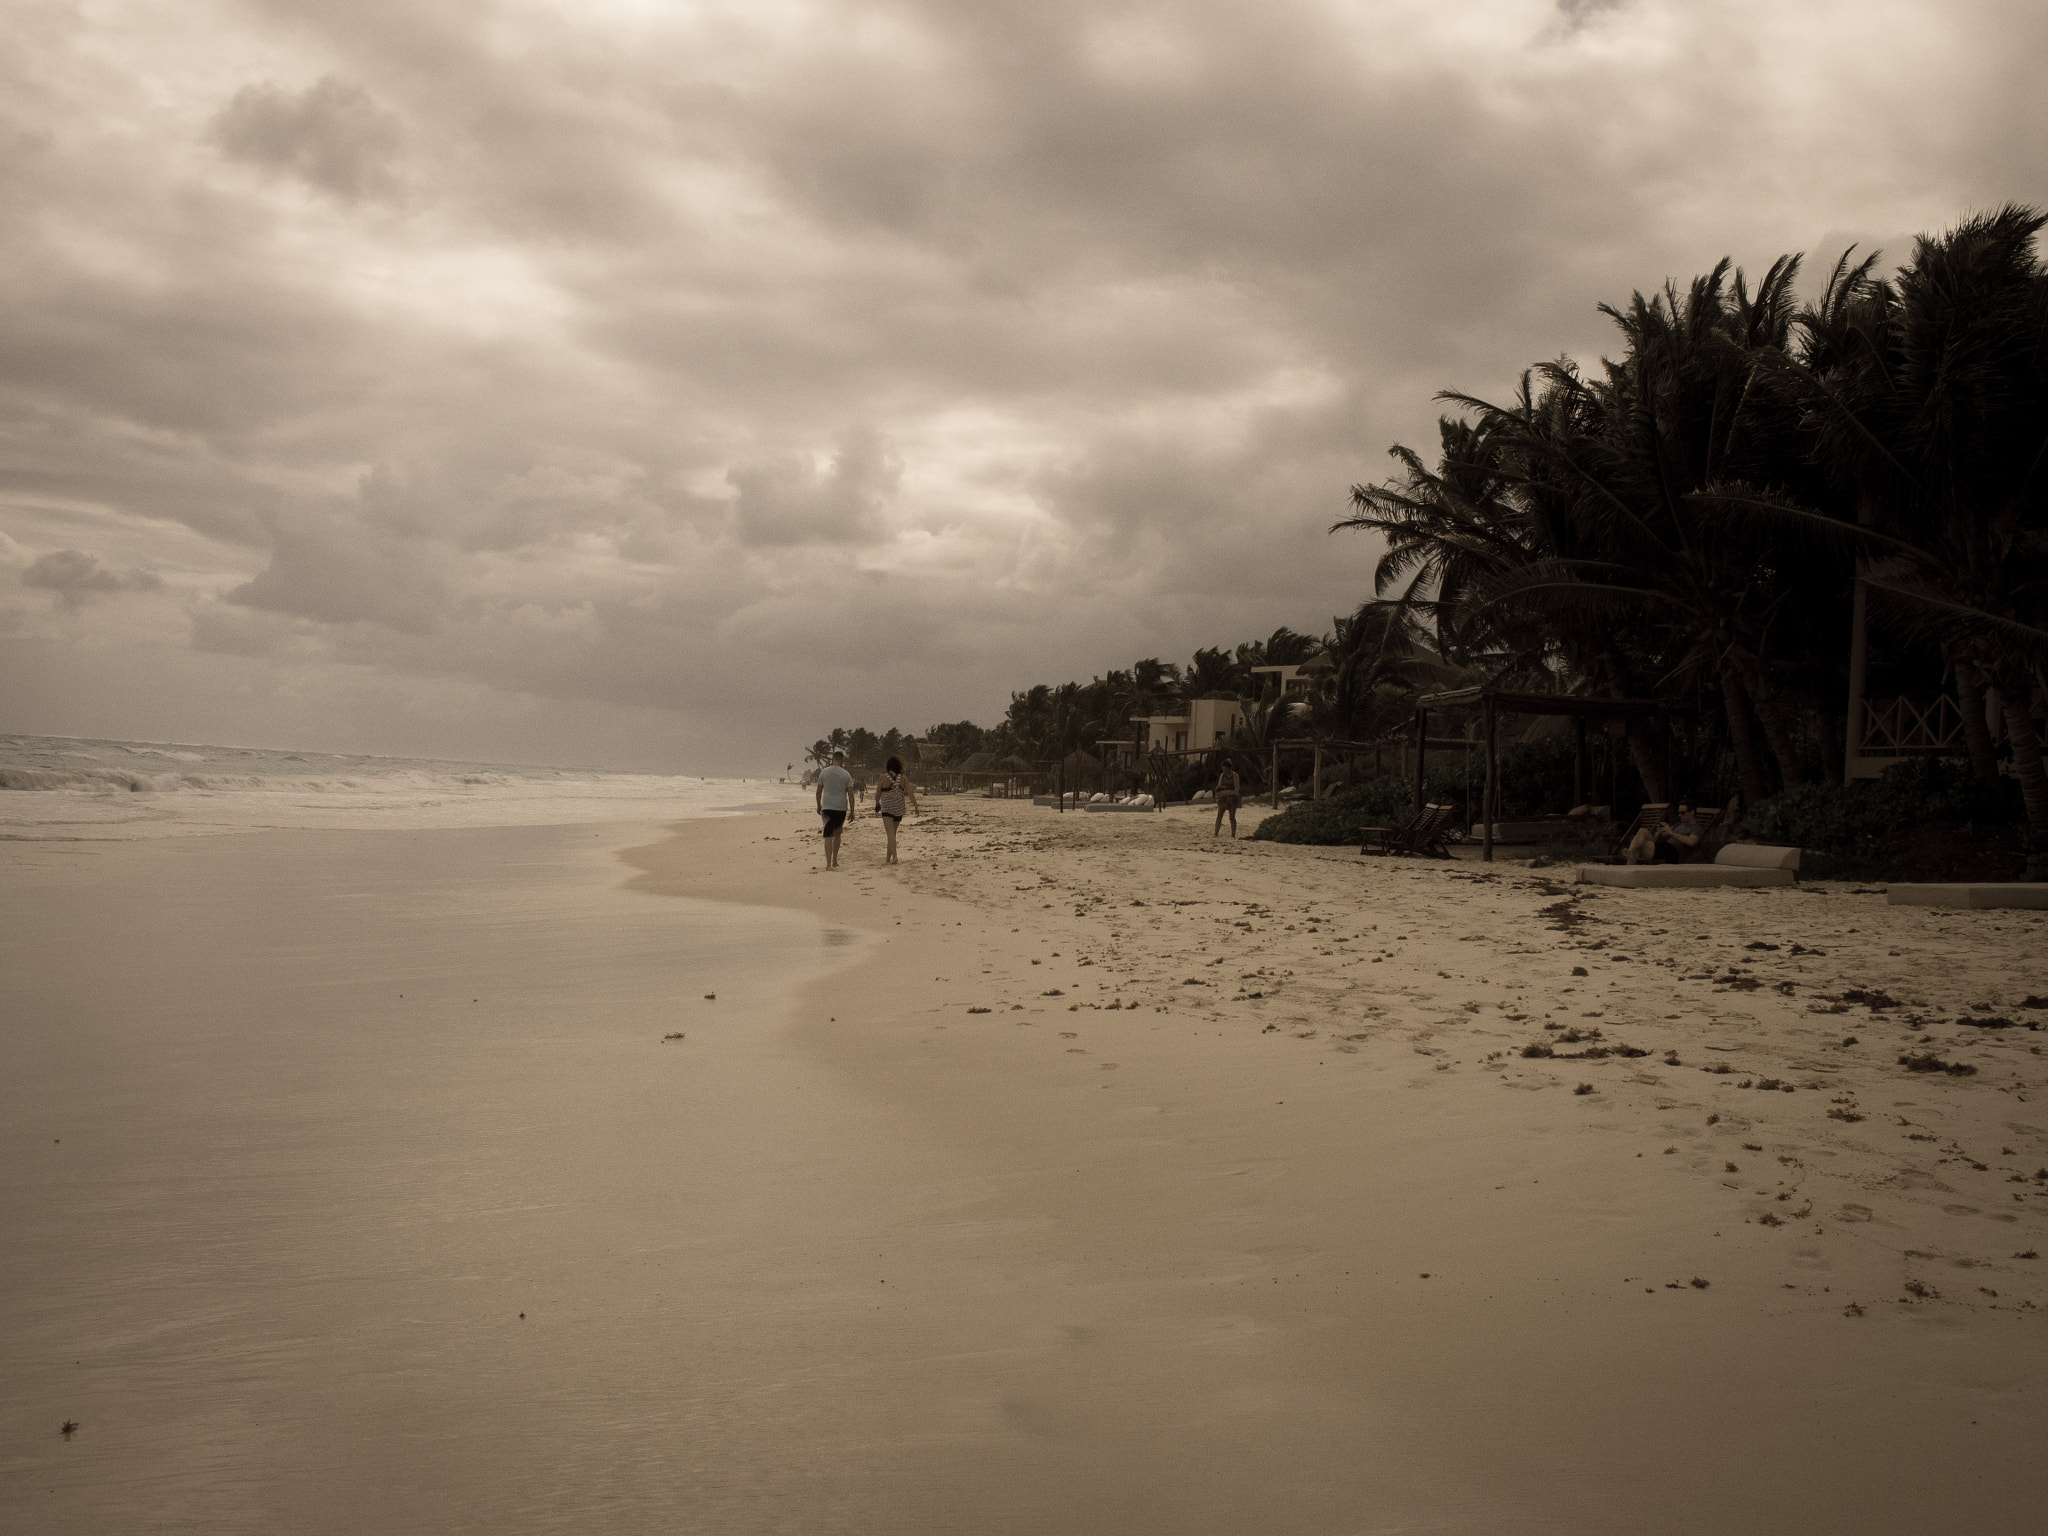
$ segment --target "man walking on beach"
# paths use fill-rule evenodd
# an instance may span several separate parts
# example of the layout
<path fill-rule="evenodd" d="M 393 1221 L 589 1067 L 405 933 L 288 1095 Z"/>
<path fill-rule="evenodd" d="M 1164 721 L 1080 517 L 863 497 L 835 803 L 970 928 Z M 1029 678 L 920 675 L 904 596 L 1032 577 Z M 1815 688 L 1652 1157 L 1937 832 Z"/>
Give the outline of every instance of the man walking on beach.
<path fill-rule="evenodd" d="M 845 757 L 844 751 L 834 751 L 830 765 L 820 771 L 816 788 L 816 804 L 822 819 L 826 869 L 837 869 L 843 827 L 849 811 L 848 794 L 854 780 L 844 765 Z"/>

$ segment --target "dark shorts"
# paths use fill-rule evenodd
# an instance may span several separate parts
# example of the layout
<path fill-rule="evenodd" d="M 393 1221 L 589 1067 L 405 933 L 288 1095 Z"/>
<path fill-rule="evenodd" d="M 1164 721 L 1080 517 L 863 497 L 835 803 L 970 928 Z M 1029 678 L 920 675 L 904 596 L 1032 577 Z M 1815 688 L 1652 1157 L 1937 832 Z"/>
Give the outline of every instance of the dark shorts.
<path fill-rule="evenodd" d="M 822 836 L 827 839 L 840 835 L 847 816 L 846 810 L 842 809 L 834 810 L 822 810 L 823 825 Z"/>
<path fill-rule="evenodd" d="M 899 825 L 902 819 L 902 816 L 883 812 L 882 817 L 889 825 L 892 829 Z"/>
<path fill-rule="evenodd" d="M 1688 857 L 1695 850 L 1660 838 L 1656 843 L 1652 855 L 1652 862 L 1677 864 Z"/>
<path fill-rule="evenodd" d="M 1216 804 L 1218 809 L 1232 811 L 1240 807 L 1240 795 L 1232 793 L 1223 793 L 1216 796 Z"/>

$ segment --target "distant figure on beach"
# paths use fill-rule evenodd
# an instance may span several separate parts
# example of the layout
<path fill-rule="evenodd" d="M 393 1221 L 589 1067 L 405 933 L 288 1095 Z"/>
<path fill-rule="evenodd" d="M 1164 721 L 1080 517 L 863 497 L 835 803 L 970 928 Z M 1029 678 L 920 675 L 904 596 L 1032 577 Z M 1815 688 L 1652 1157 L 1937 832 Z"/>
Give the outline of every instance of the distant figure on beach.
<path fill-rule="evenodd" d="M 1241 788 L 1238 776 L 1230 763 L 1226 761 L 1218 777 L 1215 789 L 1215 799 L 1217 811 L 1212 837 L 1219 835 L 1225 815 L 1229 817 L 1233 840 L 1238 836 L 1236 814 L 1241 801 Z"/>
<path fill-rule="evenodd" d="M 914 788 L 904 774 L 902 762 L 898 757 L 890 756 L 876 786 L 876 811 L 883 819 L 887 848 L 885 863 L 897 864 L 897 832 L 908 802 L 909 809 L 918 809 Z"/>
<path fill-rule="evenodd" d="M 816 805 L 822 819 L 823 837 L 827 869 L 837 869 L 843 828 L 849 812 L 849 791 L 853 783 L 852 776 L 844 766 L 844 751 L 834 751 L 830 765 L 820 771 L 816 788 Z"/>
<path fill-rule="evenodd" d="M 1639 830 L 1626 849 L 1626 863 L 1630 865 L 1646 862 L 1679 863 L 1698 847 L 1704 834 L 1695 817 L 1694 807 L 1688 802 L 1680 802 L 1675 806 L 1673 819 L 1653 830 L 1647 828 Z"/>

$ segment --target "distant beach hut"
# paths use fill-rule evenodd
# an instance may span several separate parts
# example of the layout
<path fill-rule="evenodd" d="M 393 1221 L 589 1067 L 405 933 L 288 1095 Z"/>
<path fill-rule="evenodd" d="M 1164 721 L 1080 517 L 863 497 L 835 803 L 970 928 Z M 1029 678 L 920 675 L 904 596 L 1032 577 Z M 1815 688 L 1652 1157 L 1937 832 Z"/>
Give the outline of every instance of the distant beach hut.
<path fill-rule="evenodd" d="M 1056 777 L 1068 792 L 1083 786 L 1101 787 L 1103 778 L 1103 766 L 1102 761 L 1082 750 L 1076 749 L 1060 760 L 1056 770 Z"/>
<path fill-rule="evenodd" d="M 994 766 L 996 771 L 1006 776 L 1003 780 L 991 782 L 990 793 L 1009 797 L 1031 794 L 1032 780 L 1042 772 L 1038 765 L 1013 754 L 999 759 Z"/>
<path fill-rule="evenodd" d="M 986 775 L 996 771 L 996 756 L 993 752 L 983 751 L 970 754 L 958 761 L 947 765 L 944 771 L 944 784 L 949 792 L 970 791 L 984 786 L 988 781 Z"/>

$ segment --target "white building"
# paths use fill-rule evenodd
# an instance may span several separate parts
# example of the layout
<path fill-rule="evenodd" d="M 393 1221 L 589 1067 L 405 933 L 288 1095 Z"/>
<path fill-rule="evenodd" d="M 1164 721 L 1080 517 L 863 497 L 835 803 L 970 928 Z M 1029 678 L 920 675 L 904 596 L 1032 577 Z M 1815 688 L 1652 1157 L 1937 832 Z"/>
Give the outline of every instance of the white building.
<path fill-rule="evenodd" d="M 1183 714 L 1131 718 L 1139 730 L 1135 748 L 1141 754 L 1156 750 L 1175 751 L 1209 748 L 1226 744 L 1244 717 L 1242 703 L 1232 699 L 1196 699 L 1189 702 Z"/>

